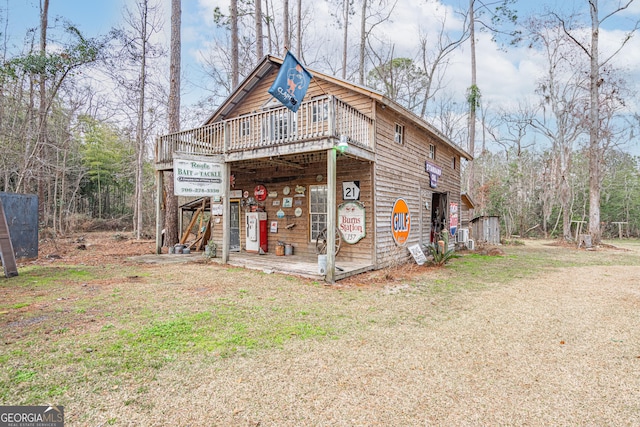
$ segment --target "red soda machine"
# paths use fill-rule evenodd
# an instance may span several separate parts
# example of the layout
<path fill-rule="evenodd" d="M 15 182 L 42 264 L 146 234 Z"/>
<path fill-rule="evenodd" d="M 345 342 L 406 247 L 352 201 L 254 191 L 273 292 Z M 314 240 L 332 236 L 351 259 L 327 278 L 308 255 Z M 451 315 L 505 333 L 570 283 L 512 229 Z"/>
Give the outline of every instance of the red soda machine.
<path fill-rule="evenodd" d="M 264 253 L 268 252 L 267 227 L 267 212 L 246 212 L 246 222 L 245 226 L 246 232 L 246 252 L 251 253 Z"/>

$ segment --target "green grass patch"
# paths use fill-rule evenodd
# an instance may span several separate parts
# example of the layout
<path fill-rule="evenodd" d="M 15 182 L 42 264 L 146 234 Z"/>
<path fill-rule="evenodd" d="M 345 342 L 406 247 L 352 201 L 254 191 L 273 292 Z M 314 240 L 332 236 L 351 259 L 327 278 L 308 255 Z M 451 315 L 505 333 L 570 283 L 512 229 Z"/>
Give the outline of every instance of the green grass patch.
<path fill-rule="evenodd" d="M 29 303 L 16 303 L 11 306 L 11 308 L 16 309 L 18 309 L 29 306 L 31 304 Z"/>

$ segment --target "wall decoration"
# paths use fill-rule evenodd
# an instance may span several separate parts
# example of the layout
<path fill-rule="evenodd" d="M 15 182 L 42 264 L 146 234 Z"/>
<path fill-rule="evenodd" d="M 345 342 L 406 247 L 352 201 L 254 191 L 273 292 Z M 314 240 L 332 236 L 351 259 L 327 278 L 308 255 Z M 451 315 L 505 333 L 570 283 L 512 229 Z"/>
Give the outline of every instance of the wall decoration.
<path fill-rule="evenodd" d="M 229 194 L 229 196 L 231 199 L 238 198 L 242 198 L 243 196 L 243 191 L 241 190 L 231 190 Z M 247 196 L 248 198 L 248 194 L 247 192 Z"/>
<path fill-rule="evenodd" d="M 243 198 L 245 198 L 245 199 L 249 197 L 249 193 L 246 189 L 243 193 Z"/>
<path fill-rule="evenodd" d="M 272 201 L 272 206 L 280 206 L 280 200 L 278 199 Z"/>
<path fill-rule="evenodd" d="M 295 192 L 299 195 L 304 195 L 305 191 L 306 191 L 306 187 L 299 185 L 298 184 L 295 188 Z"/>
<path fill-rule="evenodd" d="M 360 190 L 359 181 L 345 181 L 342 183 L 343 189 L 343 200 L 359 200 Z"/>
<path fill-rule="evenodd" d="M 342 235 L 344 241 L 349 244 L 355 244 L 366 236 L 365 225 L 365 208 L 360 202 L 347 202 L 342 204 L 338 208 L 338 215 L 337 219 L 338 227 Z"/>
<path fill-rule="evenodd" d="M 298 198 L 294 200 L 294 206 L 302 206 L 303 204 L 303 200 Z"/>
<path fill-rule="evenodd" d="M 282 203 L 282 207 L 287 208 L 288 208 L 292 207 L 293 203 L 293 198 L 289 197 L 284 197 Z"/>
<path fill-rule="evenodd" d="M 316 181 L 318 182 L 322 182 L 323 180 L 323 175 L 320 175 L 320 174 L 316 176 Z"/>
<path fill-rule="evenodd" d="M 270 198 L 276 198 L 278 195 L 278 193 L 276 192 L 269 192 L 267 197 Z"/>
<path fill-rule="evenodd" d="M 282 191 L 284 195 L 288 195 L 290 192 L 290 188 L 287 186 L 285 186 Z"/>
<path fill-rule="evenodd" d="M 263 201 L 266 199 L 267 195 L 267 190 L 264 185 L 257 185 L 254 190 L 254 197 L 259 201 Z"/>
<path fill-rule="evenodd" d="M 280 209 L 276 212 L 276 216 L 279 218 L 284 218 L 285 216 L 284 210 Z"/>
<path fill-rule="evenodd" d="M 430 187 L 432 188 L 436 188 L 438 179 L 442 174 L 442 169 L 438 166 L 428 161 L 425 161 L 425 170 L 430 176 Z"/>
<path fill-rule="evenodd" d="M 211 207 L 211 215 L 218 216 L 223 215 L 224 210 L 223 207 L 225 205 L 221 204 L 212 204 Z"/>
<path fill-rule="evenodd" d="M 411 215 L 407 204 L 405 200 L 400 198 L 395 201 L 391 215 L 391 223 L 392 235 L 394 240 L 398 246 L 404 246 L 407 242 L 411 228 Z"/>
<path fill-rule="evenodd" d="M 270 232 L 273 233 L 277 233 L 278 231 L 278 221 L 271 221 L 270 228 Z"/>
<path fill-rule="evenodd" d="M 456 202 L 450 202 L 449 215 L 449 223 L 450 233 L 452 237 L 454 237 L 456 233 L 458 225 L 458 203 Z"/>
<path fill-rule="evenodd" d="M 302 214 L 302 210 L 299 206 L 298 208 L 296 208 L 294 212 L 296 217 L 300 217 Z"/>

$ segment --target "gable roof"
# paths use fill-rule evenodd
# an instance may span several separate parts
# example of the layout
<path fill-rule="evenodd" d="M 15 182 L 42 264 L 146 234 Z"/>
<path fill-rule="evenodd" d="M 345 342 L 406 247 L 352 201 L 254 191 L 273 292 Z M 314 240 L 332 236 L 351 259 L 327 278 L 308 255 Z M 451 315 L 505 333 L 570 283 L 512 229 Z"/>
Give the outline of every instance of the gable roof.
<path fill-rule="evenodd" d="M 414 113 L 377 91 L 351 82 L 307 68 L 314 77 L 349 89 L 373 99 L 381 105 L 405 117 L 419 127 L 432 134 L 454 150 L 458 155 L 468 160 L 474 159 L 470 154 L 452 141 L 438 129 Z M 263 78 L 282 65 L 283 59 L 270 55 L 266 55 L 237 87 L 214 112 L 205 122 L 205 124 L 226 119 L 228 115 L 244 98 Z"/>

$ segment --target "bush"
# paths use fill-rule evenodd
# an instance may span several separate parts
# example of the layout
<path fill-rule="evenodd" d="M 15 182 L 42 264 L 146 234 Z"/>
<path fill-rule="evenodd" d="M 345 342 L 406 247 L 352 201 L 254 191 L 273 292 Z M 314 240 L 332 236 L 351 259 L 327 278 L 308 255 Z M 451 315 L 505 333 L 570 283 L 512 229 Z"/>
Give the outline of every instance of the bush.
<path fill-rule="evenodd" d="M 447 231 L 440 233 L 440 238 L 437 244 L 432 243 L 428 245 L 426 245 L 425 250 L 430 263 L 436 266 L 443 266 L 448 263 L 451 259 L 460 257 L 460 255 L 456 253 L 454 249 L 449 248 L 449 237 Z"/>

